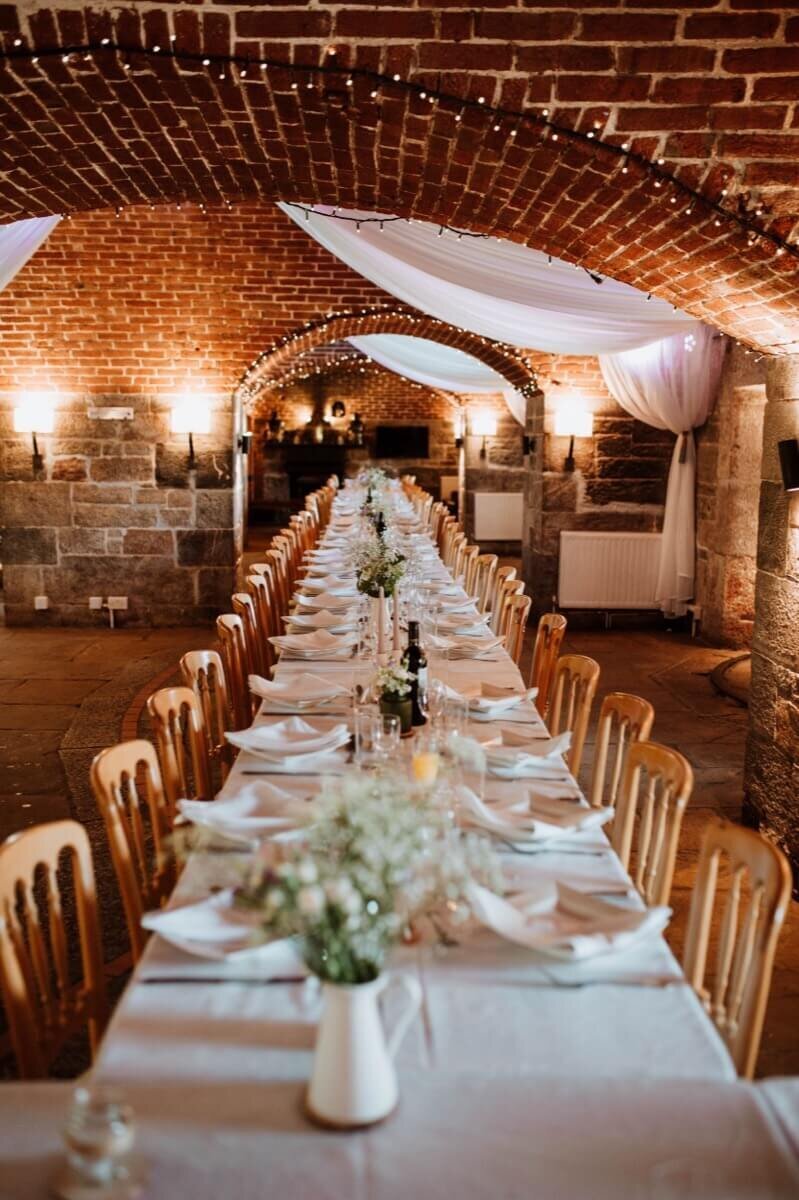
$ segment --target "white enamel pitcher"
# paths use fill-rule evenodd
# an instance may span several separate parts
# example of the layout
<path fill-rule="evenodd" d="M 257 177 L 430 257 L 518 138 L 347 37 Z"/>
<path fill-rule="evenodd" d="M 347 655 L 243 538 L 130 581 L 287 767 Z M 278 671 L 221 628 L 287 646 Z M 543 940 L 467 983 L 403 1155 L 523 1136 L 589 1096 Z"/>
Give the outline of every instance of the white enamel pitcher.
<path fill-rule="evenodd" d="M 338 1128 L 350 1128 L 368 1125 L 384 1119 L 392 1112 L 398 1102 L 398 1087 L 393 1059 L 408 1028 L 421 1006 L 422 990 L 416 978 L 408 975 L 384 975 L 369 983 L 347 986 L 324 983 L 323 988 L 323 1010 L 317 1034 L 313 1071 L 306 1099 L 308 1114 L 320 1123 Z M 378 1004 L 380 996 L 388 986 L 404 988 L 408 1003 L 391 1033 L 386 1036 Z"/>

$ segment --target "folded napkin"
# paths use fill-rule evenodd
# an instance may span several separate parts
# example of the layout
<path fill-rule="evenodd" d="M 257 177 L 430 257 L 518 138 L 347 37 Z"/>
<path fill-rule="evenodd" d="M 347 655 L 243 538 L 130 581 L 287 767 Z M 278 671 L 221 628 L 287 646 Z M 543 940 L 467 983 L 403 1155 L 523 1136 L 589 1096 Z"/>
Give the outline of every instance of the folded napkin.
<path fill-rule="evenodd" d="M 296 613 L 282 618 L 288 627 L 288 632 L 301 632 L 305 629 L 326 629 L 334 633 L 351 631 L 354 627 L 354 619 L 345 612 L 334 613 L 324 609 L 317 612 L 303 613 Z"/>
<path fill-rule="evenodd" d="M 265 977 L 303 974 L 304 970 L 293 943 L 288 938 L 264 942 L 256 913 L 234 907 L 234 889 L 226 889 L 202 901 L 177 908 L 159 910 L 144 914 L 141 921 L 142 927 L 158 934 L 171 944 L 191 955 L 220 962 L 245 960 L 258 963 L 265 973 Z"/>
<path fill-rule="evenodd" d="M 666 907 L 638 910 L 623 908 L 577 891 L 559 883 L 542 884 L 538 890 L 505 899 L 472 882 L 468 889 L 473 912 L 482 923 L 510 941 L 543 954 L 567 961 L 578 961 L 627 949 L 639 942 L 661 934 L 671 917 L 671 910 Z"/>
<path fill-rule="evenodd" d="M 256 675 L 249 675 L 250 690 L 265 701 L 268 707 L 280 710 L 296 709 L 300 711 L 310 708 L 321 707 L 336 701 L 342 703 L 349 700 L 348 689 L 308 672 L 300 672 L 287 678 L 282 678 L 272 681 Z"/>
<path fill-rule="evenodd" d="M 276 837 L 281 841 L 301 829 L 313 813 L 313 805 L 265 780 L 259 780 L 245 785 L 234 796 L 209 802 L 185 800 L 177 801 L 181 814 L 192 823 L 216 834 L 252 845 L 266 839 Z"/>
<path fill-rule="evenodd" d="M 455 791 L 459 822 L 466 827 L 479 827 L 510 841 L 518 842 L 530 840 L 534 833 L 534 822 L 529 812 L 507 809 L 503 811 L 495 811 L 485 804 L 472 789 L 464 785 L 457 785 Z"/>
<path fill-rule="evenodd" d="M 296 594 L 297 609 L 304 609 L 308 611 L 321 611 L 326 610 L 340 613 L 348 611 L 352 608 L 355 598 L 351 596 L 343 596 L 326 592 L 313 595 Z"/>
<path fill-rule="evenodd" d="M 567 768 L 559 756 L 549 757 L 541 757 L 533 751 L 522 750 L 511 747 L 491 746 L 485 748 L 487 768 L 490 773 L 502 779 L 537 778 L 548 779 L 559 779 L 567 775 Z"/>
<path fill-rule="evenodd" d="M 309 633 L 297 634 L 274 635 L 269 638 L 270 642 L 279 649 L 284 656 L 291 658 L 328 660 L 351 657 L 352 652 L 358 641 L 356 633 L 336 635 L 325 629 L 319 629 Z"/>
<path fill-rule="evenodd" d="M 469 698 L 470 715 L 473 720 L 497 720 L 525 701 L 531 702 L 537 697 L 537 688 L 532 688 L 520 691 L 515 688 L 511 688 L 494 685 L 483 682 L 480 687 L 479 695 Z"/>
<path fill-rule="evenodd" d="M 441 616 L 438 621 L 438 632 L 458 632 L 459 627 L 466 625 L 474 625 L 479 627 L 485 635 L 488 616 L 480 613 L 476 606 L 472 605 L 467 608 L 453 613 L 447 613 Z"/>
<path fill-rule="evenodd" d="M 348 725 L 340 723 L 322 730 L 297 716 L 272 724 L 256 725 L 244 730 L 226 733 L 227 740 L 237 747 L 272 762 L 289 763 L 297 759 L 328 754 L 346 744 L 350 738 Z"/>
<path fill-rule="evenodd" d="M 503 750 L 507 748 L 522 749 L 529 755 L 543 759 L 552 758 L 559 758 L 567 752 L 571 743 L 571 731 L 567 731 L 554 737 L 531 739 L 527 731 L 503 727 L 500 732 L 499 740 L 483 743 L 488 758 L 494 753 L 498 753 L 501 758 Z"/>
<path fill-rule="evenodd" d="M 497 650 L 502 644 L 502 639 L 493 635 L 485 636 L 485 628 L 481 637 L 466 637 L 431 635 L 428 639 L 429 646 L 438 653 L 445 654 L 448 659 L 467 658 L 479 658 L 485 656 L 494 657 Z"/>
<path fill-rule="evenodd" d="M 320 578 L 314 577 L 308 577 L 302 581 L 302 589 L 305 594 L 317 594 L 327 592 L 334 596 L 354 598 L 357 596 L 357 590 L 350 574 L 345 575 L 326 575 Z"/>
<path fill-rule="evenodd" d="M 533 819 L 537 836 L 548 836 L 561 832 L 585 832 L 600 828 L 614 816 L 614 807 L 592 808 L 576 805 L 573 800 L 542 795 L 537 790 L 527 792 L 528 805 L 527 810 Z"/>

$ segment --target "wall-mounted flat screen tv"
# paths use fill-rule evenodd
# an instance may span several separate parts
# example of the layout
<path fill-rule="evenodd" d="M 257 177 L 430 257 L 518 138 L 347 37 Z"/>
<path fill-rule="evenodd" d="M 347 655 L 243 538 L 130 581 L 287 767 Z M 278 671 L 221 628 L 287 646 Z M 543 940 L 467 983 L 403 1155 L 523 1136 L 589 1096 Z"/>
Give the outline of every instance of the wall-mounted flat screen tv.
<path fill-rule="evenodd" d="M 375 442 L 374 457 L 379 458 L 402 458 L 425 459 L 429 457 L 429 428 L 425 425 L 377 425 L 375 433 Z"/>

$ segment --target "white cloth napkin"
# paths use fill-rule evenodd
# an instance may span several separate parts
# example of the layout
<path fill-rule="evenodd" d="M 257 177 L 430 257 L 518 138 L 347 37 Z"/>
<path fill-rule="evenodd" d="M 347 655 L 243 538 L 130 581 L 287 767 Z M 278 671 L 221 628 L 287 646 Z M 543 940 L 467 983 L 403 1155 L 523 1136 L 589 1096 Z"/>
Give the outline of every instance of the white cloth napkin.
<path fill-rule="evenodd" d="M 260 935 L 257 914 L 234 907 L 232 889 L 227 889 L 203 900 L 177 908 L 160 910 L 144 914 L 141 921 L 143 928 L 155 932 L 171 944 L 191 955 L 220 962 L 245 960 L 249 962 L 257 959 L 259 967 L 264 967 L 265 977 L 303 974 L 303 967 L 293 943 L 286 938 L 264 943 Z"/>
<path fill-rule="evenodd" d="M 265 839 L 276 837 L 280 840 L 286 840 L 285 836 L 300 830 L 313 814 L 313 805 L 265 780 L 258 780 L 243 786 L 234 796 L 209 802 L 186 800 L 178 800 L 178 807 L 183 816 L 192 823 L 224 837 L 253 844 Z"/>
<path fill-rule="evenodd" d="M 273 635 L 268 639 L 287 657 L 294 658 L 327 660 L 351 657 L 353 650 L 357 643 L 357 635 L 351 633 L 340 635 L 334 635 L 328 630 L 320 629 L 309 633 L 297 634 Z"/>
<path fill-rule="evenodd" d="M 500 732 L 499 740 L 483 743 L 488 758 L 497 753 L 501 761 L 504 750 L 508 748 L 523 750 L 527 755 L 544 759 L 553 758 L 560 758 L 569 750 L 572 735 L 570 730 L 553 737 L 531 739 L 527 731 L 503 727 Z"/>
<path fill-rule="evenodd" d="M 253 726 L 245 730 L 225 733 L 227 740 L 238 747 L 272 762 L 287 762 L 297 758 L 330 753 L 347 743 L 350 738 L 348 726 L 342 723 L 323 730 L 296 716 L 274 724 Z"/>
<path fill-rule="evenodd" d="M 296 596 L 297 607 L 310 611 L 320 611 L 324 610 L 338 612 L 344 612 L 353 608 L 354 596 L 344 596 L 332 594 L 328 591 L 313 595 L 305 595 L 299 592 Z"/>
<path fill-rule="evenodd" d="M 578 961 L 627 949 L 639 941 L 660 935 L 670 919 L 671 909 L 663 907 L 641 910 L 623 908 L 576 891 L 563 884 L 549 882 L 535 891 L 505 899 L 474 883 L 469 885 L 469 896 L 473 912 L 478 919 L 505 939 L 543 954 L 567 961 Z"/>
<path fill-rule="evenodd" d="M 463 695 L 446 684 L 446 692 L 448 699 L 467 700 L 470 712 L 470 719 L 478 721 L 490 721 L 498 719 L 525 701 L 532 702 L 537 695 L 537 687 L 522 691 L 512 688 L 482 683 L 478 695 Z"/>
<path fill-rule="evenodd" d="M 485 747 L 487 768 L 490 773 L 502 779 L 537 778 L 548 779 L 560 779 L 568 774 L 567 768 L 559 757 L 541 758 L 536 753 L 509 747 Z"/>
<path fill-rule="evenodd" d="M 502 639 L 492 635 L 485 636 L 487 631 L 483 628 L 481 637 L 467 637 L 431 635 L 428 639 L 428 643 L 432 649 L 438 653 L 445 654 L 448 659 L 469 658 L 495 657 L 502 643 Z"/>
<path fill-rule="evenodd" d="M 489 810 L 495 820 L 518 819 L 533 820 L 533 830 L 530 840 L 541 841 L 599 829 L 611 819 L 615 811 L 610 805 L 599 809 L 575 804 L 573 799 L 541 796 L 537 791 L 528 790 L 524 796 L 510 800 L 501 800 L 491 805 Z"/>
<path fill-rule="evenodd" d="M 318 612 L 306 613 L 296 613 L 282 618 L 288 627 L 288 631 L 323 628 L 333 632 L 351 632 L 354 627 L 354 618 L 349 617 L 345 612 L 334 613 L 324 609 Z"/>
<path fill-rule="evenodd" d="M 295 710 L 301 711 L 311 708 L 318 708 L 336 702 L 343 703 L 349 700 L 348 689 L 306 671 L 272 681 L 256 675 L 249 675 L 250 690 L 265 701 L 268 708 L 279 711 Z"/>
<path fill-rule="evenodd" d="M 460 823 L 466 826 L 477 826 L 508 840 L 518 842 L 532 839 L 534 832 L 534 822 L 529 812 L 507 809 L 502 812 L 496 812 L 487 806 L 472 789 L 465 785 L 459 785 L 454 788 Z"/>
<path fill-rule="evenodd" d="M 354 599 L 357 595 L 356 585 L 351 581 L 351 576 L 326 575 L 321 578 L 306 578 L 301 585 L 302 591 L 307 594 L 317 594 L 327 592 L 332 595 L 342 598 Z"/>

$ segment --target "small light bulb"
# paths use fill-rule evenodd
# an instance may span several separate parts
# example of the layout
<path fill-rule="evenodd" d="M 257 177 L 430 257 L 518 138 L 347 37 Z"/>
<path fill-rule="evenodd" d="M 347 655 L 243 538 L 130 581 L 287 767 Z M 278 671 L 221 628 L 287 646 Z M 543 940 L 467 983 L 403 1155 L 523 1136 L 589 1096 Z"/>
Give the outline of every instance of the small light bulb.
<path fill-rule="evenodd" d="M 105 46 L 110 44 L 110 40 L 108 37 L 104 37 L 106 38 L 101 39 L 101 45 Z"/>
<path fill-rule="evenodd" d="M 395 82 L 399 82 L 400 80 L 400 76 L 397 72 L 393 76 L 394 83 Z"/>

